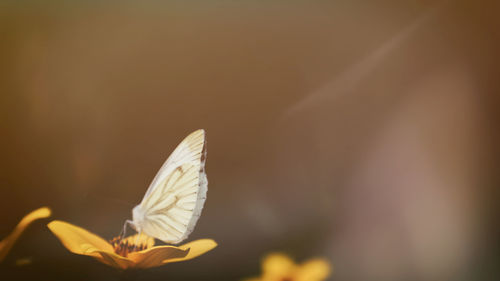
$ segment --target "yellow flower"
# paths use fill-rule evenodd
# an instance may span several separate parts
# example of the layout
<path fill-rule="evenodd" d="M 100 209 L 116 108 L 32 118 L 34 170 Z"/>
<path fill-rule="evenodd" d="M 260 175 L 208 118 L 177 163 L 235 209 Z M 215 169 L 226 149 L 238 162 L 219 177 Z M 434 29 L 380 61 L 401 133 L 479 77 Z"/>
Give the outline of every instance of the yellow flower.
<path fill-rule="evenodd" d="M 46 207 L 42 207 L 31 212 L 24 217 L 18 224 L 12 233 L 4 239 L 5 240 L 0 241 L 0 262 L 2 262 L 14 244 L 27 227 L 34 221 L 40 219 L 49 217 L 51 214 L 51 210 Z"/>
<path fill-rule="evenodd" d="M 243 281 L 321 281 L 326 279 L 331 273 L 331 267 L 328 261 L 318 258 L 309 260 L 299 265 L 294 263 L 288 256 L 280 253 L 274 253 L 265 257 L 262 263 L 262 273 L 261 277 L 251 278 Z"/>
<path fill-rule="evenodd" d="M 109 242 L 98 236 L 84 229 L 63 221 L 53 221 L 48 224 L 48 228 L 55 234 L 66 248 L 73 253 L 77 254 L 90 256 L 105 264 L 119 269 L 136 268 L 149 268 L 163 265 L 169 263 L 188 260 L 199 256 L 211 250 L 217 246 L 216 242 L 210 239 L 201 239 L 177 247 L 168 245 L 154 246 L 154 239 L 145 235 L 135 235 L 122 239 L 119 237 L 113 239 Z"/>

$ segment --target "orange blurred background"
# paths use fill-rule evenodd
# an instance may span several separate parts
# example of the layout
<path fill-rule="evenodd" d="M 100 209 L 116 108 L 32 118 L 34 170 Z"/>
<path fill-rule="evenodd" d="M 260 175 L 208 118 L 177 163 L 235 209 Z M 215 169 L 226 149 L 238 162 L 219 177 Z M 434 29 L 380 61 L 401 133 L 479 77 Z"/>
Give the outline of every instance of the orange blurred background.
<path fill-rule="evenodd" d="M 317 255 L 328 258 L 336 269 L 330 280 L 499 280 L 499 246 L 497 221 L 499 116 L 499 5 L 493 1 L 340 1 L 157 1 L 135 2 L 5 1 L 0 4 L 0 105 L 2 134 L 0 141 L 0 237 L 6 236 L 24 214 L 45 204 L 53 209 L 53 218 L 66 220 L 108 238 L 118 235 L 133 206 L 138 203 L 161 164 L 184 137 L 199 127 L 207 131 L 208 146 L 207 170 L 209 183 L 208 197 L 200 221 L 189 239 L 214 238 L 220 247 L 196 260 L 140 272 L 138 280 L 236 280 L 258 274 L 260 257 L 272 251 L 284 251 L 300 261 Z M 9 280 L 117 280 L 122 277 L 116 271 L 85 257 L 70 254 L 44 226 L 47 221 L 31 226 L 0 268 L 0 273 Z M 14 261 L 29 257 L 31 264 L 19 267 Z"/>

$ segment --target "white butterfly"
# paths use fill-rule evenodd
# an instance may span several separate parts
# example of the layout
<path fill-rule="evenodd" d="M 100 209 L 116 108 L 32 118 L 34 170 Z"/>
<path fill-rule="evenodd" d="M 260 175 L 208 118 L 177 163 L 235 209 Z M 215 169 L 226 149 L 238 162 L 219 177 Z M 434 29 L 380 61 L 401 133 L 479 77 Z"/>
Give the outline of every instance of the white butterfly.
<path fill-rule="evenodd" d="M 186 239 L 193 229 L 201 213 L 206 197 L 208 183 L 205 171 L 206 148 L 205 139 L 205 131 L 201 129 L 192 133 L 181 142 L 162 166 L 150 185 L 141 203 L 132 209 L 133 221 L 127 221 L 136 231 L 169 243 L 176 244 Z"/>

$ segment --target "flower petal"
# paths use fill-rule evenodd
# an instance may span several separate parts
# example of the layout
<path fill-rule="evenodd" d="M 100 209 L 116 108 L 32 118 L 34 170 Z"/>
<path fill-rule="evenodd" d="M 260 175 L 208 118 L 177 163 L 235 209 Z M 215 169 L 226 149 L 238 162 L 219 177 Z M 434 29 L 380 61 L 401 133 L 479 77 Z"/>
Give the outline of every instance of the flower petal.
<path fill-rule="evenodd" d="M 217 244 L 214 240 L 210 239 L 199 239 L 183 245 L 176 247 L 184 251 L 189 250 L 188 254 L 181 258 L 164 259 L 163 264 L 174 262 L 184 261 L 192 259 L 204 254 L 209 251 L 213 249 L 217 246 Z"/>
<path fill-rule="evenodd" d="M 331 272 L 331 268 L 329 262 L 323 259 L 313 259 L 306 262 L 299 267 L 296 273 L 295 277 L 297 281 L 320 281 L 324 280 L 329 276 Z"/>
<path fill-rule="evenodd" d="M 49 223 L 48 227 L 59 239 L 66 248 L 70 251 L 76 254 L 84 255 L 99 256 L 95 251 L 114 252 L 113 248 L 107 241 L 96 235 L 84 229 L 71 224 L 66 222 L 56 220 Z"/>
<path fill-rule="evenodd" d="M 20 221 L 12 233 L 0 242 L 0 262 L 2 262 L 9 251 L 20 236 L 29 225 L 34 221 L 40 219 L 49 217 L 51 214 L 51 210 L 47 207 L 42 207 L 31 212 L 27 215 Z"/>
<path fill-rule="evenodd" d="M 101 256 L 95 258 L 101 262 L 116 268 L 121 269 L 125 269 L 133 267 L 135 267 L 135 263 L 131 260 L 129 258 L 123 257 L 113 252 L 109 252 L 97 250 L 95 252 L 100 254 Z"/>
<path fill-rule="evenodd" d="M 66 222 L 56 220 L 49 223 L 48 227 L 67 249 L 73 253 L 81 255 L 85 255 L 93 257 L 106 264 L 121 269 L 125 269 L 134 265 L 132 261 L 115 253 L 113 248 L 106 240 L 84 229 Z"/>
<path fill-rule="evenodd" d="M 295 270 L 296 266 L 294 262 L 287 256 L 283 254 L 279 253 L 268 254 L 264 260 L 262 266 L 263 275 L 268 279 L 280 278 L 285 277 L 291 274 Z"/>
<path fill-rule="evenodd" d="M 128 255 L 129 258 L 136 263 L 135 266 L 139 268 L 149 268 L 159 266 L 165 264 L 162 262 L 166 260 L 177 259 L 181 259 L 186 257 L 189 253 L 189 249 L 185 250 L 174 246 L 157 246 L 138 252 L 133 252 Z"/>

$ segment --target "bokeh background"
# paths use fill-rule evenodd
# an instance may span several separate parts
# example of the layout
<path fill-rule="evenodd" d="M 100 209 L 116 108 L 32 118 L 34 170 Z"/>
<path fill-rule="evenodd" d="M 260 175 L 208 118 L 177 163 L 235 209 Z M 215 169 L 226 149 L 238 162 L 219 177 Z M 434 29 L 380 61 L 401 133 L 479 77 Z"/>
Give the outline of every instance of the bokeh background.
<path fill-rule="evenodd" d="M 133 206 L 138 203 L 159 167 L 175 147 L 190 132 L 204 127 L 208 138 L 208 197 L 201 219 L 189 239 L 214 238 L 220 247 L 196 260 L 134 273 L 138 280 L 236 280 L 258 274 L 260 258 L 271 251 L 282 251 L 301 261 L 318 255 L 328 258 L 336 269 L 330 280 L 500 280 L 498 211 L 500 102 L 499 95 L 500 6 L 493 1 L 147 1 L 60 1 L 0 1 L 0 237 L 7 235 L 24 214 L 43 205 L 53 208 L 53 218 L 66 220 L 108 238 L 118 235 Z M 0 268 L 1 280 L 118 280 L 129 277 L 91 259 L 70 254 L 46 228 L 47 220 L 32 224 Z M 30 260 L 30 264 L 16 265 L 18 259 Z"/>

